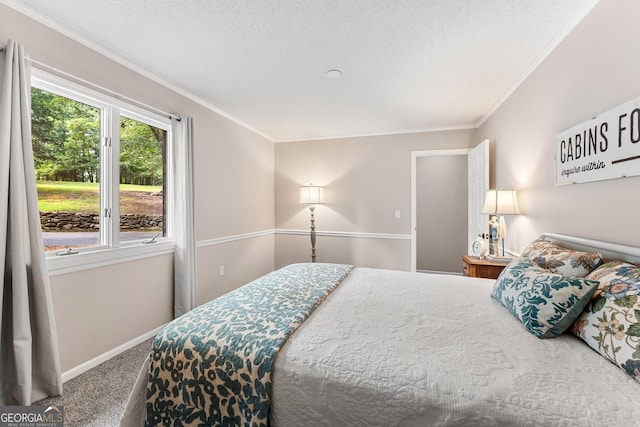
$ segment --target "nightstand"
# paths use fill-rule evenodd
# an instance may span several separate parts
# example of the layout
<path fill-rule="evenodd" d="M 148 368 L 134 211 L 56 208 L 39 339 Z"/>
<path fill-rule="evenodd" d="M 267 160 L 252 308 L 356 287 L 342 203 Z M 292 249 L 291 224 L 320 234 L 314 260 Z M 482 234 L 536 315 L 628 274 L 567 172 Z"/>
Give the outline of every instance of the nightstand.
<path fill-rule="evenodd" d="M 463 265 L 463 276 L 493 279 L 496 279 L 508 263 L 506 262 L 497 262 L 466 255 L 462 257 Z"/>

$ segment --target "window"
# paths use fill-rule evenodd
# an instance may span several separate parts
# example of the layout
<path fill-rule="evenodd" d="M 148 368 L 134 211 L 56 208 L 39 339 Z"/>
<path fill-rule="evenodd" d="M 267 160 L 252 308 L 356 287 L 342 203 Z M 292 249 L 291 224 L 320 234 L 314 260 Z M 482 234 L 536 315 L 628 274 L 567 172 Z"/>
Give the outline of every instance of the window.
<path fill-rule="evenodd" d="M 32 92 L 32 141 L 41 221 L 46 251 L 100 245 L 99 213 L 101 209 L 99 193 L 100 157 L 100 108 L 42 90 L 33 87 Z"/>
<path fill-rule="evenodd" d="M 171 124 L 169 119 L 54 76 L 35 70 L 32 81 L 32 138 L 40 213 L 45 249 L 49 258 L 61 258 L 70 255 L 109 251 L 136 246 L 144 252 L 154 251 L 148 243 L 171 242 L 170 223 L 171 212 L 170 193 L 171 184 L 170 163 Z"/>
<path fill-rule="evenodd" d="M 156 236 L 166 236 L 165 217 L 166 208 L 165 199 L 166 190 L 163 185 L 166 181 L 165 172 L 167 130 L 148 124 L 143 121 L 121 116 L 120 123 L 120 241 L 129 241 Z"/>

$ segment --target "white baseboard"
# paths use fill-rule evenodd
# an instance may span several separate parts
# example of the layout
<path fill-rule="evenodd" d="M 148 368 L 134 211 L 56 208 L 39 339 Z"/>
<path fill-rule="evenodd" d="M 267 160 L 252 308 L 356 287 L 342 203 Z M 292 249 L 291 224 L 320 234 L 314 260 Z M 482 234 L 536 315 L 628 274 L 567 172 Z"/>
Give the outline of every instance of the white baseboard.
<path fill-rule="evenodd" d="M 130 349 L 155 336 L 160 330 L 166 326 L 166 324 L 157 328 L 135 338 L 92 359 L 62 373 L 62 379 L 63 383 L 89 370 Z"/>

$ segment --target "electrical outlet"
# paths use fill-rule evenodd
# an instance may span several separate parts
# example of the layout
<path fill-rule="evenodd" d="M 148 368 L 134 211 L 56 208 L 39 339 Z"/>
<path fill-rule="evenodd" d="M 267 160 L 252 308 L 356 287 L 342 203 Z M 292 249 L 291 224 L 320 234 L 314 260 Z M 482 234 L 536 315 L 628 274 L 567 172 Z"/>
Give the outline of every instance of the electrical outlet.
<path fill-rule="evenodd" d="M 401 218 L 401 214 L 400 210 L 396 210 L 395 213 L 395 219 L 399 219 Z"/>
<path fill-rule="evenodd" d="M 220 277 L 224 276 L 225 272 L 225 270 L 224 266 L 219 266 L 219 275 Z"/>

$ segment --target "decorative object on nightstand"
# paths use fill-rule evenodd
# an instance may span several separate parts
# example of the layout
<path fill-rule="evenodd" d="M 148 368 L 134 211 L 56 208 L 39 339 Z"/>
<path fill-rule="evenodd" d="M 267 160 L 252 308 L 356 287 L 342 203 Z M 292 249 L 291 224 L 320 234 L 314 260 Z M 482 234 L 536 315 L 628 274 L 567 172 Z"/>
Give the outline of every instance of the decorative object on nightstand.
<path fill-rule="evenodd" d="M 490 215 L 490 234 L 491 244 L 495 244 L 492 256 L 493 260 L 502 260 L 506 261 L 511 258 L 505 255 L 504 240 L 508 237 L 506 225 L 503 215 L 507 215 L 520 214 L 520 211 L 517 198 L 517 194 L 515 190 L 497 190 L 493 189 L 486 192 L 485 202 L 482 213 Z M 497 241 L 501 240 L 502 252 L 500 256 L 497 249 Z M 501 215 L 498 219 L 497 215 Z"/>
<path fill-rule="evenodd" d="M 484 238 L 480 235 L 471 243 L 471 251 L 473 255 L 481 259 L 484 259 L 488 252 L 488 246 Z"/>
<path fill-rule="evenodd" d="M 467 256 L 466 255 L 462 257 L 463 265 L 463 275 L 465 276 L 481 278 L 496 279 L 509 262 L 492 261 L 488 259 L 481 259 L 477 257 Z"/>
<path fill-rule="evenodd" d="M 316 241 L 316 231 L 314 213 L 315 209 L 315 205 L 325 203 L 324 194 L 324 187 L 320 186 L 314 186 L 312 184 L 308 186 L 303 186 L 299 188 L 299 203 L 309 205 L 311 222 L 310 232 L 311 242 L 311 254 L 312 262 L 316 262 L 316 251 L 315 247 Z"/>

